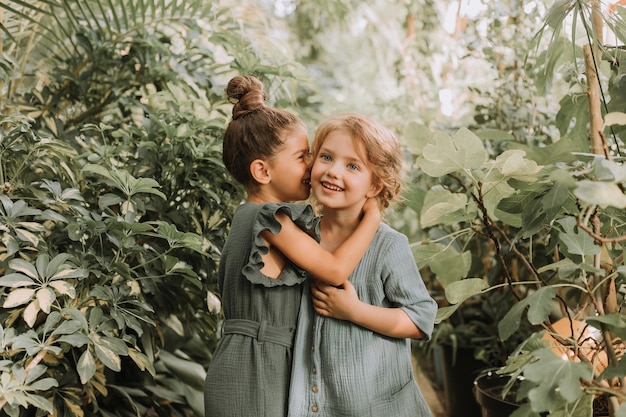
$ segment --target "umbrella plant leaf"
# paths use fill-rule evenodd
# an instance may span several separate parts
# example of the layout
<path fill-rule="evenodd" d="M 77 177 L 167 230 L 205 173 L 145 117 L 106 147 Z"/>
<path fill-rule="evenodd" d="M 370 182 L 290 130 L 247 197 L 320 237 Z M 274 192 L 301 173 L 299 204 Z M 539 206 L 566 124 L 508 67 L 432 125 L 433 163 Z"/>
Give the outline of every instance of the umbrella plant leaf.
<path fill-rule="evenodd" d="M 96 365 L 95 360 L 89 348 L 83 352 L 83 353 L 80 357 L 77 364 L 77 370 L 79 374 L 81 382 L 85 384 L 95 375 L 96 371 Z"/>

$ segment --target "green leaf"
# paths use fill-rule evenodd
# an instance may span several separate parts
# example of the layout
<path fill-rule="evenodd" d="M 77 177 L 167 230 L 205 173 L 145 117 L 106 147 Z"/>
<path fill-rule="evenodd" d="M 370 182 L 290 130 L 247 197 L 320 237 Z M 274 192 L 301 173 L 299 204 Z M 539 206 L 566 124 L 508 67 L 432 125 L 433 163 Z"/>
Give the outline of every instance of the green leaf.
<path fill-rule="evenodd" d="M 448 306 L 440 307 L 437 311 L 435 320 L 435 324 L 439 324 L 450 317 L 457 311 L 462 304 L 454 304 Z"/>
<path fill-rule="evenodd" d="M 56 299 L 56 294 L 54 290 L 49 287 L 43 287 L 36 291 L 36 298 L 38 303 L 41 310 L 49 315 L 52 304 Z"/>
<path fill-rule="evenodd" d="M 552 301 L 556 295 L 556 291 L 554 287 L 543 287 L 532 293 L 512 306 L 510 310 L 505 315 L 498 324 L 498 332 L 501 340 L 506 340 L 517 331 L 520 325 L 523 312 L 529 307 L 528 314 L 528 319 L 530 323 L 535 325 L 541 323 L 547 319 L 552 310 Z"/>
<path fill-rule="evenodd" d="M 620 112 L 610 112 L 605 115 L 604 120 L 604 127 L 606 127 L 616 125 L 626 125 L 626 113 Z"/>
<path fill-rule="evenodd" d="M 90 343 L 90 339 L 86 335 L 82 333 L 73 333 L 71 334 L 67 334 L 60 337 L 58 339 L 59 342 L 67 343 L 75 347 L 81 347 Z"/>
<path fill-rule="evenodd" d="M 428 143 L 432 143 L 432 139 L 433 133 L 427 126 L 413 122 L 410 122 L 405 129 L 402 136 L 406 144 L 407 149 L 414 155 L 421 155 L 423 149 Z"/>
<path fill-rule="evenodd" d="M 41 212 L 41 210 L 28 207 L 27 203 L 21 200 L 14 202 L 6 195 L 0 195 L 0 202 L 2 203 L 2 207 L 0 207 L 0 215 L 4 211 L 7 217 L 15 218 L 29 216 L 39 215 Z"/>
<path fill-rule="evenodd" d="M 524 195 L 517 193 L 519 194 L 514 194 L 495 203 L 496 207 L 493 214 L 495 218 L 506 224 L 519 229 L 523 224 L 521 215 L 523 210 L 523 204 L 525 197 Z"/>
<path fill-rule="evenodd" d="M 537 181 L 536 176 L 541 168 L 535 161 L 525 158 L 525 152 L 521 150 L 508 150 L 499 155 L 495 160 L 485 163 L 484 167 L 488 172 L 481 178 L 483 199 L 489 215 L 493 217 L 497 206 L 505 199 L 515 194 L 518 190 L 512 187 L 509 182 L 514 179 L 519 182 L 528 183 L 533 183 Z"/>
<path fill-rule="evenodd" d="M 120 204 L 123 202 L 123 199 L 119 196 L 115 194 L 109 193 L 108 193 L 101 196 L 98 201 L 98 205 L 101 210 L 103 210 L 107 208 L 108 207 Z"/>
<path fill-rule="evenodd" d="M 27 402 L 32 405 L 38 408 L 45 410 L 47 413 L 52 414 L 53 412 L 53 404 L 45 398 L 39 395 L 33 394 L 29 394 L 28 397 Z M 48 388 L 42 388 L 35 384 L 31 385 L 31 388 L 38 390 L 45 391 L 50 388 L 54 386 L 58 386 L 58 382 L 56 380 L 52 380 L 52 381 L 47 384 L 52 384 L 53 381 L 55 385 L 52 385 Z M 48 380 L 52 378 L 48 378 Z"/>
<path fill-rule="evenodd" d="M 563 97 L 560 101 L 560 109 L 557 115 L 556 124 L 562 136 L 570 136 L 576 144 L 575 146 L 580 150 L 586 145 L 588 150 L 588 135 L 589 111 L 586 97 L 582 94 L 578 94 L 572 93 Z"/>
<path fill-rule="evenodd" d="M 441 224 L 455 224 L 464 221 L 469 217 L 473 217 L 476 209 L 475 205 L 468 205 L 468 199 L 465 194 L 453 193 L 449 190 L 438 188 L 440 189 L 432 189 L 427 192 L 424 199 L 423 206 L 420 216 L 420 225 L 425 228 Z M 469 215 L 466 211 L 472 212 Z"/>
<path fill-rule="evenodd" d="M 626 340 L 626 320 L 622 314 L 617 313 L 615 314 L 609 314 L 598 316 L 594 316 L 583 319 L 592 326 L 599 329 L 604 328 L 608 329 L 612 333 L 621 339 Z"/>
<path fill-rule="evenodd" d="M 129 356 L 142 371 L 147 370 L 154 377 L 156 373 L 154 366 L 151 362 L 146 355 L 132 348 L 128 350 Z"/>
<path fill-rule="evenodd" d="M 25 349 L 28 355 L 33 356 L 40 352 L 45 346 L 37 338 L 37 334 L 33 330 L 29 330 L 25 333 L 23 333 L 13 339 L 13 349 Z"/>
<path fill-rule="evenodd" d="M 52 378 L 46 378 L 39 380 L 31 384 L 30 383 L 30 388 L 37 391 L 46 391 L 54 387 L 58 387 L 58 382 L 56 379 Z"/>
<path fill-rule="evenodd" d="M 20 246 L 17 240 L 12 236 L 8 234 L 4 234 L 1 239 L 1 242 L 5 245 L 6 249 L 7 255 L 13 255 L 19 251 L 20 247 Z"/>
<path fill-rule="evenodd" d="M 32 279 L 25 275 L 20 273 L 10 273 L 0 277 L 0 286 L 16 288 L 17 287 L 22 287 L 31 285 L 36 283 Z"/>
<path fill-rule="evenodd" d="M 484 164 L 486 169 L 495 169 L 501 174 L 502 178 L 509 179 L 514 178 L 521 181 L 528 182 L 535 182 L 537 173 L 543 168 L 534 161 L 526 158 L 526 152 L 522 150 L 506 150 L 496 157 L 495 161 Z"/>
<path fill-rule="evenodd" d="M 24 310 L 23 315 L 24 321 L 30 326 L 28 327 L 33 327 L 37 319 L 38 315 L 41 310 L 38 301 L 34 300 L 28 304 L 28 305 Z"/>
<path fill-rule="evenodd" d="M 445 246 L 441 244 L 437 243 L 429 243 L 423 244 L 415 244 L 411 246 L 412 253 L 417 265 L 419 269 L 421 269 L 427 266 L 444 250 Z"/>
<path fill-rule="evenodd" d="M 579 396 L 582 390 L 579 379 L 590 381 L 593 377 L 593 372 L 591 368 L 584 364 L 561 358 L 549 349 L 540 349 L 533 352 L 533 355 L 539 359 L 524 368 L 524 377 L 537 384 L 537 387 L 530 390 L 529 397 L 534 411 L 543 411 L 552 409 L 555 401 L 555 392 L 557 392 L 570 403 L 575 401 Z"/>
<path fill-rule="evenodd" d="M 564 184 L 556 182 L 540 200 L 543 209 L 545 213 L 545 221 L 550 224 L 552 221 L 562 209 L 569 196 L 569 190 Z"/>
<path fill-rule="evenodd" d="M 39 240 L 38 236 L 25 229 L 15 229 L 14 231 L 17 238 L 22 241 L 31 243 L 33 246 L 37 246 L 39 244 Z"/>
<path fill-rule="evenodd" d="M 559 233 L 559 239 L 566 246 L 569 253 L 579 255 L 596 255 L 600 253 L 600 247 L 596 245 L 593 238 L 581 229 L 577 227 L 575 218 L 567 217 L 558 220 L 557 223 L 562 226 L 563 233 Z"/>
<path fill-rule="evenodd" d="M 442 176 L 457 171 L 464 171 L 478 168 L 487 160 L 488 156 L 480 139 L 474 134 L 466 128 L 460 128 L 453 136 L 443 135 L 434 143 L 429 144 L 424 147 L 423 152 L 422 159 L 418 161 L 420 168 L 428 175 L 434 177 Z"/>
<path fill-rule="evenodd" d="M 37 270 L 33 265 L 21 259 L 12 259 L 9 263 L 9 267 L 16 271 L 24 274 L 31 278 L 36 279 L 38 278 Z"/>
<path fill-rule="evenodd" d="M 54 311 L 50 313 L 46 319 L 44 326 L 44 335 L 46 335 L 52 331 L 61 322 L 62 318 L 62 317 L 58 311 Z"/>
<path fill-rule="evenodd" d="M 52 281 L 49 285 L 55 289 L 59 294 L 66 295 L 71 298 L 73 299 L 75 297 L 76 293 L 74 286 L 69 283 L 65 281 Z"/>
<path fill-rule="evenodd" d="M 119 372 L 121 369 L 121 360 L 119 356 L 112 350 L 96 342 L 94 345 L 95 352 L 97 357 L 105 366 L 114 371 Z"/>
<path fill-rule="evenodd" d="M 33 222 L 20 222 L 18 223 L 20 227 L 30 231 L 33 232 L 44 232 L 47 230 L 44 225 L 39 223 Z"/>
<path fill-rule="evenodd" d="M 40 274 L 47 278 L 51 278 L 58 274 L 60 269 L 67 260 L 69 258 L 69 254 L 63 253 L 54 257 L 47 265 L 45 270 L 43 274 Z"/>
<path fill-rule="evenodd" d="M 65 335 L 72 334 L 81 330 L 87 331 L 87 328 L 80 321 L 76 320 L 67 320 L 62 323 L 54 330 L 52 334 L 59 335 Z"/>
<path fill-rule="evenodd" d="M 32 298 L 36 290 L 29 288 L 20 288 L 10 292 L 8 296 L 5 299 L 3 306 L 5 308 L 12 308 L 28 303 Z"/>
<path fill-rule="evenodd" d="M 589 205 L 597 205 L 603 208 L 609 207 L 626 208 L 626 196 L 618 184 L 602 181 L 581 180 L 573 191 L 575 196 Z"/>
<path fill-rule="evenodd" d="M 166 239 L 171 248 L 177 248 L 181 247 L 193 250 L 201 254 L 206 255 L 202 247 L 202 237 L 194 233 L 185 233 L 177 230 L 176 226 L 162 221 L 150 222 L 156 226 L 156 233 L 145 232 L 144 235 L 162 238 Z"/>
<path fill-rule="evenodd" d="M 541 147 L 533 146 L 523 147 L 526 153 L 527 158 L 535 161 L 540 165 L 546 166 L 549 165 L 567 163 L 576 160 L 575 152 L 580 152 L 581 150 L 578 143 L 567 137 L 563 137 L 557 141 Z M 565 173 L 568 171 L 554 167 L 549 168 L 561 172 Z M 587 148 L 583 148 L 582 149 L 587 150 Z M 566 175 L 571 178 L 569 174 Z"/>
<path fill-rule="evenodd" d="M 83 167 L 82 171 L 84 172 L 88 172 L 97 174 L 102 176 L 106 178 L 110 177 L 109 171 L 105 167 L 93 164 L 87 164 Z"/>
<path fill-rule="evenodd" d="M 593 162 L 593 173 L 596 179 L 602 181 L 611 181 L 619 183 L 623 183 L 626 182 L 626 166 L 622 163 L 604 159 L 605 158 L 596 157 Z"/>
<path fill-rule="evenodd" d="M 451 246 L 447 246 L 431 261 L 430 266 L 433 273 L 435 273 L 438 281 L 443 287 L 447 289 L 449 285 L 465 278 L 470 270 L 472 259 L 472 255 L 470 251 L 460 253 Z"/>
<path fill-rule="evenodd" d="M 96 364 L 93 356 L 90 350 L 88 348 L 80 357 L 77 364 L 77 370 L 79 374 L 82 384 L 86 384 L 96 373 Z"/>
<path fill-rule="evenodd" d="M 593 409 L 593 396 L 583 392 L 577 399 L 570 404 L 560 395 L 556 395 L 555 402 L 555 410 L 549 413 L 550 417 L 589 417 L 594 416 Z"/>
<path fill-rule="evenodd" d="M 131 195 L 142 193 L 147 193 L 155 195 L 160 197 L 165 200 L 168 198 L 160 191 L 156 188 L 161 186 L 159 184 L 156 180 L 149 178 L 140 178 L 135 181 L 132 185 L 131 191 Z"/>
<path fill-rule="evenodd" d="M 529 308 L 527 314 L 529 322 L 534 325 L 538 325 L 547 320 L 553 309 L 552 301 L 556 296 L 556 289 L 553 287 L 547 286 L 549 287 L 544 287 L 531 294 L 524 299 L 528 304 Z"/>
<path fill-rule="evenodd" d="M 479 278 L 466 278 L 449 284 L 445 289 L 446 299 L 452 304 L 462 303 L 462 302 L 471 297 L 480 293 L 489 287 L 488 283 L 484 280 Z"/>
<path fill-rule="evenodd" d="M 129 198 L 138 193 L 148 193 L 156 195 L 164 199 L 167 197 L 160 191 L 156 189 L 159 185 L 157 181 L 151 178 L 135 178 L 128 172 L 124 170 L 109 170 L 101 166 L 93 164 L 86 164 L 82 171 L 98 174 L 110 180 L 113 185 L 121 191 L 122 191 L 127 198 Z"/>
<path fill-rule="evenodd" d="M 98 343 L 102 346 L 107 348 L 117 354 L 126 356 L 128 353 L 128 347 L 124 341 L 120 339 L 112 337 L 104 336 L 98 337 Z"/>

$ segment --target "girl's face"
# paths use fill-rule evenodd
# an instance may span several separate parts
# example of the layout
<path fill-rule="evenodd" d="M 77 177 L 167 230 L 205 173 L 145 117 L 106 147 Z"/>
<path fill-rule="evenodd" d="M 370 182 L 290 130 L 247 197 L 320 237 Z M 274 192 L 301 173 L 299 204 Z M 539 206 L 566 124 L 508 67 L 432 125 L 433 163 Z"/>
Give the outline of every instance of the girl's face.
<path fill-rule="evenodd" d="M 314 161 L 311 173 L 311 182 L 313 193 L 320 204 L 325 208 L 342 210 L 352 208 L 360 210 L 367 199 L 378 195 L 379 189 L 373 182 L 373 174 L 368 164 L 361 156 L 366 154 L 362 144 L 356 143 L 345 130 L 334 130 L 324 140 Z"/>
<path fill-rule="evenodd" d="M 283 133 L 283 137 L 284 143 L 279 150 L 269 162 L 268 160 L 268 166 L 271 172 L 271 182 L 269 185 L 269 190 L 274 197 L 275 201 L 285 202 L 292 201 L 300 201 L 308 199 L 310 194 L 310 159 L 308 138 L 308 134 L 303 126 L 295 126 L 295 127 Z"/>

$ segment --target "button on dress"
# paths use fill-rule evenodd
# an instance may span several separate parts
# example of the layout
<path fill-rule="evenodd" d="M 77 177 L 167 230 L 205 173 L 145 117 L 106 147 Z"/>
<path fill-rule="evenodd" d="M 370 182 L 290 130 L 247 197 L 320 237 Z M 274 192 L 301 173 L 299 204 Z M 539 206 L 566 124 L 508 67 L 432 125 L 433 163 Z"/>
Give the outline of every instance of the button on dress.
<path fill-rule="evenodd" d="M 297 323 L 305 272 L 288 262 L 278 278 L 271 278 L 261 273 L 263 265 L 261 255 L 267 253 L 268 249 L 259 234 L 266 229 L 275 234 L 280 231 L 280 224 L 275 217 L 278 210 L 287 213 L 298 226 L 313 236 L 317 220 L 310 205 L 289 203 L 273 203 L 255 204 L 245 203 L 237 208 L 219 265 L 218 281 L 224 316 L 223 334 L 207 370 L 204 391 L 206 417 L 285 417 L 291 371 L 293 340 Z"/>
<path fill-rule="evenodd" d="M 414 378 L 411 357 L 411 339 L 391 338 L 371 331 L 347 321 L 319 316 L 313 311 L 308 284 L 304 289 L 294 352 L 294 361 L 290 394 L 289 417 L 431 417 L 431 412 Z M 406 237 L 385 224 L 381 224 L 366 253 L 349 278 L 356 290 L 360 300 L 371 305 L 401 308 L 426 335 L 423 341 L 429 340 L 432 333 L 437 307 L 436 302 L 431 298 L 419 273 Z"/>

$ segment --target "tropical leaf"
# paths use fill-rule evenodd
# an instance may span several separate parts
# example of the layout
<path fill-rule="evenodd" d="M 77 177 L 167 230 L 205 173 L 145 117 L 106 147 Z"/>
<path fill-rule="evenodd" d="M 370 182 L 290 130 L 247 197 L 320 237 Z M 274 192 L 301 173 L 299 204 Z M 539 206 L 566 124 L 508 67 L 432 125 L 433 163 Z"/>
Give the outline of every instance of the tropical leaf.
<path fill-rule="evenodd" d="M 461 128 L 452 136 L 447 135 L 440 137 L 436 143 L 430 143 L 424 146 L 422 154 L 422 158 L 418 158 L 419 167 L 428 175 L 433 177 L 437 177 L 458 171 L 465 172 L 481 167 L 483 163 L 487 161 L 488 156 L 480 139 L 473 133 L 467 129 Z"/>
<path fill-rule="evenodd" d="M 593 373 L 591 368 L 587 365 L 580 363 L 563 359 L 549 349 L 541 349 L 533 352 L 533 355 L 537 357 L 537 361 L 525 366 L 524 377 L 538 384 L 536 388 L 531 389 L 529 393 L 529 397 L 532 401 L 532 406 L 534 411 L 544 411 L 553 409 L 556 398 L 555 393 L 558 392 L 566 400 L 571 403 L 578 399 L 582 389 L 579 382 L 581 379 L 589 381 L 593 378 Z"/>

